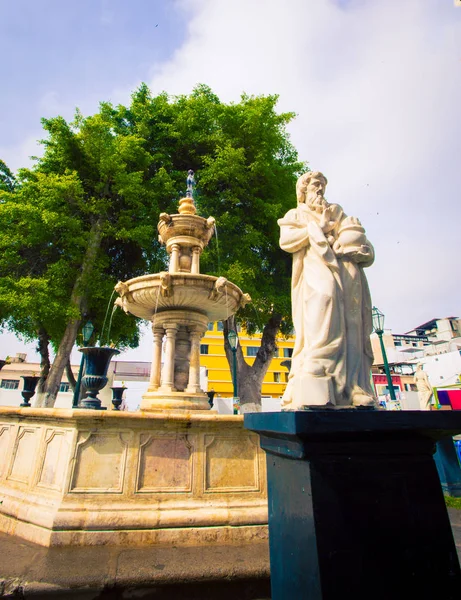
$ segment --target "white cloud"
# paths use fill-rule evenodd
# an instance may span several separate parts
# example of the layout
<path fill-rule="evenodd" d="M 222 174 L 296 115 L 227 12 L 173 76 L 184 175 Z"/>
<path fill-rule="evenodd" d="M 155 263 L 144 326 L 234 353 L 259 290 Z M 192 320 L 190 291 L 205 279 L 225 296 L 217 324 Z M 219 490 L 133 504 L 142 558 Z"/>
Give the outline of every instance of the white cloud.
<path fill-rule="evenodd" d="M 325 173 L 330 181 L 327 192 L 330 201 L 341 203 L 347 213 L 360 216 L 377 251 L 377 261 L 367 272 L 374 301 L 386 314 L 388 326 L 399 333 L 431 318 L 451 314 L 461 316 L 459 273 L 461 205 L 458 199 L 461 182 L 460 156 L 461 124 L 458 112 L 461 105 L 461 14 L 450 1 L 390 0 L 386 2 L 351 0 L 179 0 L 175 7 L 188 17 L 188 31 L 184 42 L 167 62 L 151 65 L 151 86 L 154 94 L 166 89 L 170 94 L 189 93 L 197 83 L 207 83 L 224 101 L 237 100 L 243 91 L 252 94 L 280 94 L 279 109 L 297 112 L 298 117 L 289 129 L 301 158 Z M 40 151 L 35 140 L 44 135 L 39 129 L 14 148 L 0 148 L 0 153 L 13 169 L 27 164 L 26 158 Z M 71 119 L 75 105 L 66 107 L 52 90 L 41 99 L 41 106 Z M 104 96 L 115 102 L 129 102 L 129 91 L 115 80 L 112 92 Z M 77 101 L 85 115 L 98 108 L 91 92 Z M 145 360 L 150 360 L 147 336 L 145 344 Z M 103 1 L 101 15 L 109 6 Z"/>
<path fill-rule="evenodd" d="M 362 219 L 377 250 L 378 260 L 368 272 L 374 300 L 388 316 L 387 325 L 400 332 L 437 315 L 461 314 L 458 259 L 461 249 L 459 191 L 461 180 L 459 165 L 461 130 L 459 115 L 461 100 L 460 42 L 461 24 L 451 3 L 442 9 L 439 2 L 373 2 L 355 1 L 338 3 L 327 0 L 269 0 L 248 2 L 244 0 L 185 0 L 180 6 L 191 13 L 187 40 L 168 63 L 156 67 L 151 83 L 153 92 L 187 93 L 199 82 L 207 83 L 224 100 L 236 100 L 241 93 L 280 93 L 279 110 L 293 110 L 299 115 L 291 128 L 292 138 L 303 160 L 308 160 L 312 168 L 323 170 L 329 179 L 328 197 Z"/>
<path fill-rule="evenodd" d="M 29 135 L 23 140 L 17 144 L 8 146 L 0 146 L 0 158 L 3 158 L 6 162 L 8 166 L 13 172 L 18 170 L 20 168 L 31 167 L 34 163 L 31 157 L 36 156 L 41 156 L 43 152 L 43 147 L 36 141 L 43 137 L 43 131 L 37 130 L 36 132 Z"/>

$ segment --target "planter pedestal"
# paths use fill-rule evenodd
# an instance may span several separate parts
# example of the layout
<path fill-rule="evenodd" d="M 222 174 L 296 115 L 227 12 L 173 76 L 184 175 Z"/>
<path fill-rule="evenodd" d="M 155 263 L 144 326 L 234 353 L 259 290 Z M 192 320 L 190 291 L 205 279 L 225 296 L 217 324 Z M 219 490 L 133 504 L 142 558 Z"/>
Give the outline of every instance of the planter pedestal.
<path fill-rule="evenodd" d="M 336 600 L 350 598 L 355 600 L 456 599 L 460 597 L 461 575 L 455 545 L 433 454 L 436 440 L 461 432 L 461 414 L 440 412 L 404 411 L 387 412 L 375 411 L 343 410 L 245 414 L 245 427 L 260 434 L 261 447 L 266 451 L 268 488 L 272 600 Z"/>

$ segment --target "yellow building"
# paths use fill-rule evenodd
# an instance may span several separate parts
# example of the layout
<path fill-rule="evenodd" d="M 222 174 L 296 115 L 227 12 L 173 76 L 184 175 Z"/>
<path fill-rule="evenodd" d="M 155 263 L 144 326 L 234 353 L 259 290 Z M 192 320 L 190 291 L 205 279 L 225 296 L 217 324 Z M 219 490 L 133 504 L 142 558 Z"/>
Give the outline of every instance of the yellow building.
<path fill-rule="evenodd" d="M 233 397 L 233 388 L 231 371 L 224 350 L 223 322 L 210 323 L 201 345 L 201 366 L 207 368 L 208 386 L 208 391 L 214 390 L 216 394 L 225 397 Z M 288 379 L 288 364 L 281 364 L 291 359 L 294 345 L 294 337 L 287 338 L 277 337 L 278 348 L 271 362 L 263 382 L 261 396 L 279 398 L 284 392 Z M 260 345 L 262 334 L 255 334 L 251 337 L 239 328 L 239 344 L 241 345 L 244 357 L 247 363 L 252 365 Z"/>

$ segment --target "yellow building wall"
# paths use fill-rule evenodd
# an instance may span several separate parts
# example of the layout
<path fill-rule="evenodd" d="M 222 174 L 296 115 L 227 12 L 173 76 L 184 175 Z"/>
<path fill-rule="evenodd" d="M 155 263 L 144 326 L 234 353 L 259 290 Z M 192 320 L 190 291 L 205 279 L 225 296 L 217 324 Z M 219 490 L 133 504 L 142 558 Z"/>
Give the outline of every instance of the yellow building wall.
<path fill-rule="evenodd" d="M 206 368 L 208 373 L 208 391 L 214 390 L 216 394 L 225 397 L 233 397 L 232 374 L 224 350 L 224 339 L 221 322 L 209 323 L 209 328 L 201 342 L 201 354 L 200 358 L 201 366 Z M 278 337 L 277 341 L 278 349 L 270 365 L 263 382 L 261 395 L 279 398 L 285 390 L 288 379 L 288 368 L 280 363 L 290 359 L 294 344 L 294 337 L 288 338 Z M 262 334 L 255 334 L 251 337 L 242 330 L 239 334 L 239 344 L 241 345 L 246 362 L 252 366 L 255 356 L 248 356 L 248 347 L 259 348 Z M 203 353 L 206 345 L 208 353 Z"/>

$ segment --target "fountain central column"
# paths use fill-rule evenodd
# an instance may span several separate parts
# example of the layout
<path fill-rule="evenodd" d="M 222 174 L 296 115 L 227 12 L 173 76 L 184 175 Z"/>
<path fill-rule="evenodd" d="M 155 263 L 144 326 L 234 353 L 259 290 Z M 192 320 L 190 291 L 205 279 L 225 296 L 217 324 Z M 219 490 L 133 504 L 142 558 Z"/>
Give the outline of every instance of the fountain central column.
<path fill-rule="evenodd" d="M 179 254 L 180 248 L 179 244 L 175 243 L 176 244 L 172 244 L 171 249 L 170 261 L 169 266 L 169 272 L 171 273 L 175 273 L 179 271 Z"/>
<path fill-rule="evenodd" d="M 162 341 L 163 341 L 164 331 L 163 327 L 152 325 L 153 335 L 153 355 L 150 379 L 149 387 L 149 391 L 156 391 L 159 387 L 160 383 L 161 363 Z"/>
<path fill-rule="evenodd" d="M 167 392 L 175 391 L 174 384 L 175 345 L 178 328 L 178 325 L 173 323 L 169 323 L 164 325 L 166 336 L 165 356 L 161 379 L 161 390 Z"/>
<path fill-rule="evenodd" d="M 199 265 L 201 250 L 200 246 L 196 246 L 192 248 L 192 254 L 191 273 L 194 274 L 199 274 L 200 270 Z"/>
<path fill-rule="evenodd" d="M 205 332 L 193 327 L 190 331 L 190 338 L 191 348 L 190 352 L 189 375 L 188 385 L 186 389 L 186 393 L 197 393 L 201 392 L 200 381 L 200 342 Z"/>

